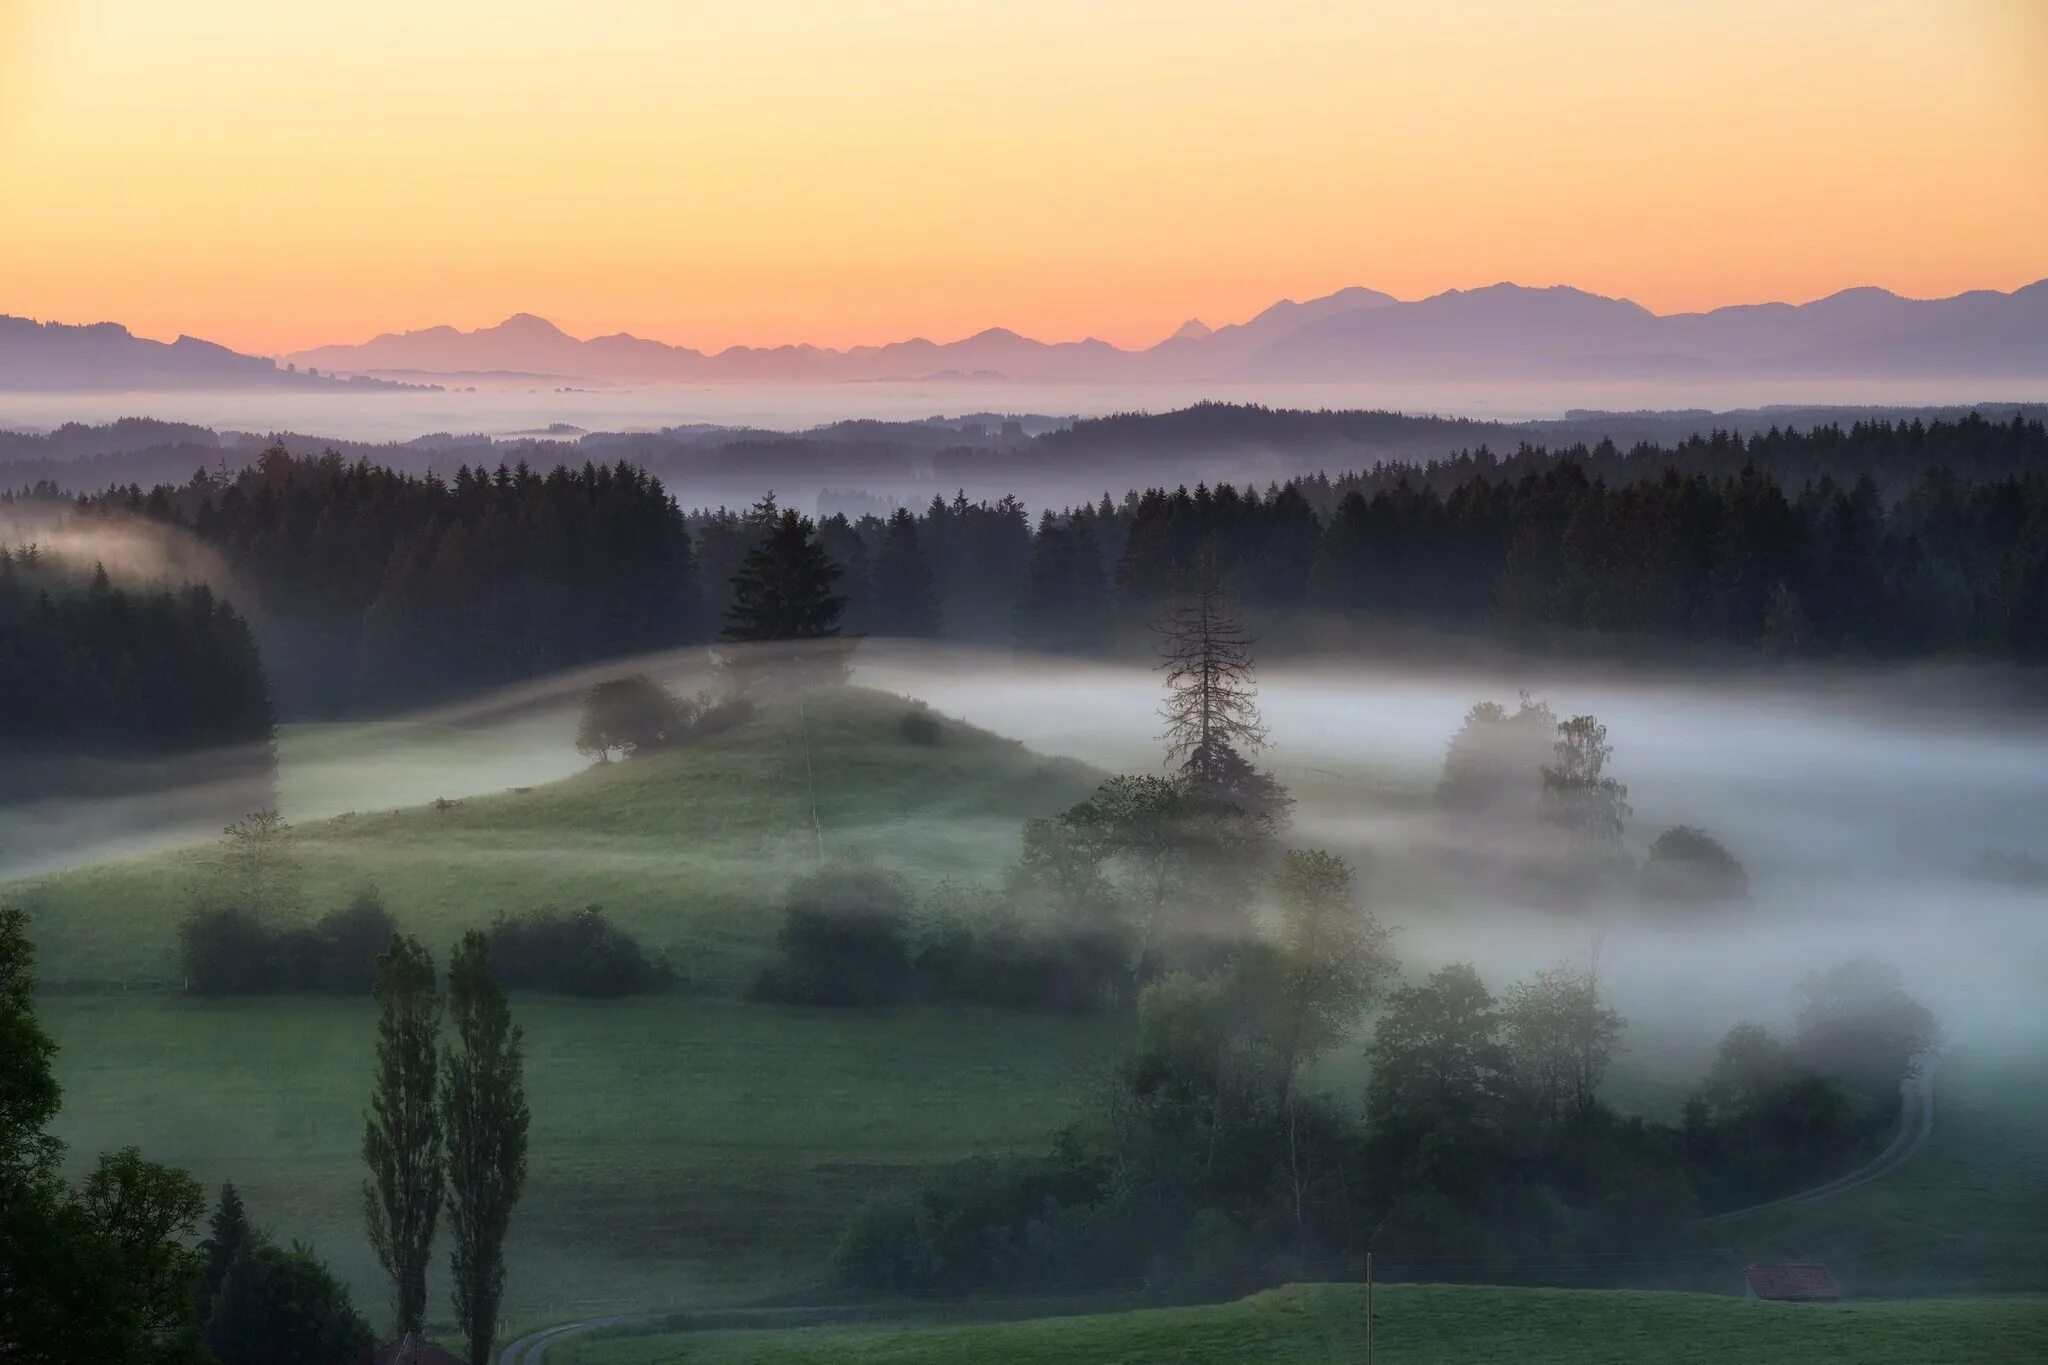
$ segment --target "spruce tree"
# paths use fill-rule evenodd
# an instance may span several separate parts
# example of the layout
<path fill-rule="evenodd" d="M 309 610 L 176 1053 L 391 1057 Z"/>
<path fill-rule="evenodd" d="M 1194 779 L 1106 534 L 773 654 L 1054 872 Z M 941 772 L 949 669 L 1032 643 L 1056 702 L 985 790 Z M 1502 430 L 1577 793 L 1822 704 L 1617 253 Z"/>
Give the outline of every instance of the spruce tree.
<path fill-rule="evenodd" d="M 888 522 L 873 564 L 873 626 L 877 634 L 910 638 L 936 638 L 941 632 L 941 612 L 932 576 L 919 540 L 916 519 L 907 509 L 897 509 Z"/>
<path fill-rule="evenodd" d="M 418 1333 L 425 1314 L 427 1266 L 443 1189 L 441 1112 L 437 1103 L 437 1056 L 442 1007 L 431 957 L 416 940 L 400 934 L 379 959 L 374 992 L 379 1011 L 376 1076 L 363 1138 L 363 1155 L 371 1174 L 364 1187 L 364 1203 L 371 1244 L 393 1284 L 397 1334 Z"/>
<path fill-rule="evenodd" d="M 774 513 L 760 542 L 747 554 L 732 581 L 733 597 L 720 639 L 734 643 L 816 639 L 836 636 L 847 599 L 832 590 L 841 573 L 815 538 L 813 524 L 791 508 Z"/>
<path fill-rule="evenodd" d="M 455 1039 L 443 1059 L 442 1107 L 447 1146 L 448 1209 L 453 1243 L 450 1261 L 455 1315 L 469 1347 L 470 1361 L 489 1361 L 505 1278 L 503 1249 L 511 1214 L 524 1185 L 529 1114 L 523 1086 L 522 1031 L 512 1020 L 505 996 L 490 972 L 488 937 L 474 929 L 466 934 L 451 959 L 448 994 Z"/>
<path fill-rule="evenodd" d="M 242 1200 L 232 1183 L 223 1183 L 218 1203 L 209 1221 L 208 1235 L 199 1247 L 205 1262 L 198 1290 L 198 1320 L 204 1324 L 234 1261 L 248 1243 L 251 1232 Z"/>

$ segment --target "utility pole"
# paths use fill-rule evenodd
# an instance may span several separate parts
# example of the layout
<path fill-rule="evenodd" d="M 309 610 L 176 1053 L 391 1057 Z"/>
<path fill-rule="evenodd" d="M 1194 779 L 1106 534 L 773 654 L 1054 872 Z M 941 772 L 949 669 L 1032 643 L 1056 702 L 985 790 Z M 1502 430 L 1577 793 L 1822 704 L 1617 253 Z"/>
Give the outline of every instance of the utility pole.
<path fill-rule="evenodd" d="M 1373 1365 L 1375 1344 L 1374 1307 L 1374 1276 L 1373 1245 L 1377 1237 L 1391 1217 L 1398 1202 L 1390 1208 L 1369 1233 L 1366 1242 L 1365 1259 L 1366 1315 L 1366 1365 Z"/>

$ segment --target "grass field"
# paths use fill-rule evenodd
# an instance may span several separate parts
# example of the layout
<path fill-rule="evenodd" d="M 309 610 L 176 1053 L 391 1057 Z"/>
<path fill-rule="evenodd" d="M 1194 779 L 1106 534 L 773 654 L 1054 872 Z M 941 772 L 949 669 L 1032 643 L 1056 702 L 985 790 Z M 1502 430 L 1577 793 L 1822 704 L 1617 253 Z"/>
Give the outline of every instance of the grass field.
<path fill-rule="evenodd" d="M 1102 1021 L 961 1012 L 836 1012 L 669 996 L 597 1004 L 518 996 L 514 1009 L 527 1034 L 533 1173 L 513 1226 L 507 1316 L 517 1324 L 632 1309 L 737 1301 L 814 1282 L 847 1219 L 866 1197 L 936 1161 L 1044 1144 L 1115 1047 Z M 373 1016 L 369 1001 L 289 1000 L 210 1002 L 140 995 L 47 997 L 38 1010 L 61 1047 L 57 1065 L 65 1102 L 56 1130 L 80 1162 L 109 1147 L 138 1143 L 149 1156 L 185 1167 L 210 1187 L 232 1179 L 259 1224 L 311 1242 L 350 1283 L 360 1304 L 381 1321 L 386 1291 L 368 1251 L 360 1213 L 362 1113 L 370 1074 Z M 438 1283 L 429 1302 L 444 1314 L 448 1298 Z"/>
<path fill-rule="evenodd" d="M 1811 1259 L 1825 1262 L 1850 1291 L 1874 1295 L 1953 1292 L 1996 1293 L 2048 1289 L 2048 1044 L 2024 1055 L 1964 1047 L 1945 1059 L 1936 1078 L 1935 1124 L 1926 1146 L 1896 1173 L 1820 1203 L 1764 1210 L 1716 1226 L 1713 1238 L 1755 1260 Z"/>
<path fill-rule="evenodd" d="M 2021 1362 L 2048 1358 L 2048 1299 L 2030 1297 L 1816 1305 L 1769 1304 L 1713 1295 L 1419 1285 L 1382 1287 L 1375 1296 L 1375 1356 L 1385 1362 L 1593 1365 L 1597 1362 L 1732 1362 L 1818 1365 L 1822 1362 Z M 1222 1305 L 942 1328 L 845 1327 L 770 1331 L 681 1333 L 570 1340 L 548 1353 L 560 1365 L 850 1365 L 885 1361 L 903 1365 L 976 1365 L 980 1362 L 1115 1362 L 1119 1365 L 1258 1362 L 1307 1365 L 1365 1358 L 1365 1294 L 1359 1285 L 1293 1286 Z"/>
<path fill-rule="evenodd" d="M 950 721 L 939 745 L 912 744 L 896 728 L 909 704 L 883 693 L 854 690 L 770 708 L 744 726 L 674 752 L 584 770 L 535 789 L 374 813 L 378 792 L 362 791 L 362 814 L 304 824 L 298 838 L 315 913 L 374 880 L 401 923 L 437 948 L 500 911 L 597 902 L 682 971 L 680 993 L 614 1003 L 520 996 L 535 1117 L 532 1182 L 513 1227 L 507 1326 L 745 1301 L 813 1286 L 847 1219 L 870 1194 L 968 1153 L 1040 1149 L 1123 1047 L 1116 1022 L 975 1013 L 790 1011 L 735 998 L 767 950 L 788 876 L 815 864 L 819 829 L 829 852 L 867 852 L 925 884 L 949 875 L 992 881 L 1015 854 L 1020 821 L 1057 810 L 1093 785 L 1092 771 Z M 203 847 L 109 862 L 0 891 L 30 908 L 47 992 L 38 1008 L 58 1040 L 66 1106 L 57 1128 L 78 1161 L 121 1144 L 241 1187 L 259 1224 L 313 1242 L 380 1322 L 386 1294 L 361 1232 L 359 1143 L 370 1061 L 371 1004 L 310 996 L 207 1002 L 178 994 L 174 941 L 187 887 L 213 854 Z M 1715 1233 L 1732 1258 L 1825 1258 L 1853 1288 L 1870 1293 L 2016 1291 L 2048 1286 L 2048 1068 L 1963 1047 L 1942 1071 L 1934 1140 L 1906 1171 L 1826 1205 L 1756 1214 Z M 1322 1330 L 1312 1290 L 1188 1318 L 1197 1335 L 1118 1345 L 1126 1326 L 1020 1325 L 1019 1359 L 1093 1357 L 1096 1331 L 1110 1359 L 1315 1359 Z M 1703 1069 L 1711 1034 L 1673 1027 L 1633 1023 L 1604 1088 L 1614 1104 L 1669 1120 Z M 691 1359 L 743 1359 L 827 1336 L 690 1336 Z M 1366 1078 L 1357 1040 L 1318 1067 L 1317 1085 L 1356 1102 Z M 1276 1334 L 1272 1355 L 1246 1354 L 1250 1322 Z M 880 1350 L 875 1328 L 843 1333 L 845 1350 Z M 335 750 L 352 742 L 338 727 L 307 741 Z M 1513 1357 L 1514 1339 L 1503 1339 L 1469 1359 Z M 1422 1336 L 1406 1358 L 1461 1359 L 1433 1353 Z"/>
<path fill-rule="evenodd" d="M 443 810 L 427 805 L 336 817 L 299 827 L 295 840 L 312 912 L 337 907 L 366 882 L 378 886 L 401 925 L 438 949 L 499 912 L 598 903 L 652 949 L 666 950 L 694 986 L 729 991 L 752 975 L 775 928 L 774 906 L 793 872 L 814 865 L 819 841 L 811 804 L 828 853 L 868 853 L 926 883 L 950 876 L 993 880 L 1016 853 L 1021 820 L 1053 813 L 1089 791 L 1097 776 L 1078 763 L 1044 758 L 1019 744 L 949 720 L 939 744 L 913 744 L 895 729 L 909 704 L 888 694 L 848 689 L 766 707 L 746 724 L 674 750 L 590 769 L 546 786 L 472 798 Z M 105 862 L 5 888 L 7 898 L 29 909 L 45 987 L 176 985 L 175 933 L 190 887 L 208 868 L 216 848 L 201 846 Z"/>

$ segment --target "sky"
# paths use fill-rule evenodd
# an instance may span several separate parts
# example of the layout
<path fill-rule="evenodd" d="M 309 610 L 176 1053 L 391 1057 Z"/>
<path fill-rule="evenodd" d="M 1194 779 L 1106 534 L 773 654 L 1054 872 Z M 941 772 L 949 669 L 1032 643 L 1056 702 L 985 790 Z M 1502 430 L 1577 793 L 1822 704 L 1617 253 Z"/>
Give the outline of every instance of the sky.
<path fill-rule="evenodd" d="M 583 336 L 623 330 L 684 345 L 877 343 L 920 334 L 944 341 L 998 324 L 1038 337 L 1150 344 L 1193 315 L 1216 325 L 1356 283 L 1408 298 L 1495 282 L 1567 283 L 1674 312 L 1876 284 L 1921 297 L 2048 277 L 2048 0 L 1464 0 L 1424 6 L 1408 0 L 1030 0 L 358 0 L 320 5 L 238 0 L 0 0 L 0 312 L 73 322 L 118 319 L 145 336 L 197 335 L 262 354 L 443 323 L 473 328 L 528 310 Z"/>

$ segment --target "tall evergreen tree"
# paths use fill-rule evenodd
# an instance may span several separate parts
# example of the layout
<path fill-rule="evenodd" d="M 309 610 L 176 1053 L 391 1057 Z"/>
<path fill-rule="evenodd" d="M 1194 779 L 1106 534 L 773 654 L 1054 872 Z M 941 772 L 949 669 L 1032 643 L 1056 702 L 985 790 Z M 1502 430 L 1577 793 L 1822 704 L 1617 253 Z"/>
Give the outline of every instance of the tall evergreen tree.
<path fill-rule="evenodd" d="M 906 509 L 898 508 L 889 519 L 873 564 L 872 629 L 879 635 L 912 638 L 936 638 L 941 632 L 941 612 L 934 582 L 920 543 L 916 518 Z"/>
<path fill-rule="evenodd" d="M 720 639 L 732 642 L 758 642 L 814 639 L 836 636 L 847 598 L 832 591 L 840 573 L 815 537 L 812 523 L 791 508 L 775 512 L 760 543 L 748 553 L 732 581 L 733 597 Z"/>
<path fill-rule="evenodd" d="M 249 1240 L 251 1231 L 242 1200 L 232 1183 L 223 1183 L 216 1209 L 211 1216 L 207 1236 L 199 1248 L 205 1262 L 199 1284 L 198 1320 L 205 1322 L 230 1268 Z"/>
<path fill-rule="evenodd" d="M 364 1205 L 371 1243 L 392 1284 L 398 1334 L 420 1331 L 426 1304 L 426 1275 L 443 1189 L 441 1112 L 437 1102 L 437 1054 L 442 1005 L 431 957 L 415 939 L 400 934 L 379 959 L 374 992 L 379 1011 L 376 1076 L 363 1138 L 363 1155 L 371 1174 L 364 1187 Z"/>
<path fill-rule="evenodd" d="M 505 1279 L 503 1249 L 511 1214 L 525 1182 L 529 1113 L 523 1085 L 522 1031 L 512 1020 L 505 995 L 491 974 L 489 937 L 475 930 L 466 933 L 451 959 L 447 992 L 455 1039 L 443 1059 L 443 1123 L 447 1144 L 448 1209 L 453 1243 L 450 1260 L 455 1314 L 469 1346 L 470 1361 L 489 1361 Z"/>

